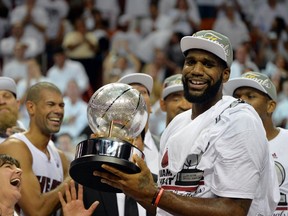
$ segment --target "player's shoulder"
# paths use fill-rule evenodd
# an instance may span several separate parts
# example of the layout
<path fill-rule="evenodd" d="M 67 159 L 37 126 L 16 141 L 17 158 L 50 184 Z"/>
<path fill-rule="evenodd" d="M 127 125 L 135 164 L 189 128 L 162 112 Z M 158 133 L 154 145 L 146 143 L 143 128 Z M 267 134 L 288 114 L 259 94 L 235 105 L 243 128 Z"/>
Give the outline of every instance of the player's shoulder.
<path fill-rule="evenodd" d="M 230 105 L 225 111 L 229 113 L 230 116 L 234 118 L 240 119 L 242 118 L 247 119 L 247 118 L 251 120 L 251 118 L 255 118 L 258 120 L 259 120 L 259 116 L 258 114 L 253 107 L 253 106 L 244 101 L 240 99 L 239 99 L 237 100 L 236 100 L 231 104 Z"/>
<path fill-rule="evenodd" d="M 12 138 L 10 135 L 10 137 L 0 144 L 0 154 L 7 154 L 15 158 L 20 161 L 24 160 L 28 160 L 32 158 L 31 153 L 29 149 L 25 143 L 23 141 L 12 136 Z"/>
<path fill-rule="evenodd" d="M 15 137 L 11 136 L 9 137 L 4 141 L 1 143 L 0 148 L 4 148 L 9 147 L 13 148 L 14 146 L 15 148 L 18 147 L 25 146 L 25 143 L 21 140 Z"/>
<path fill-rule="evenodd" d="M 244 101 L 240 100 L 236 100 L 220 114 L 220 117 L 216 117 L 220 119 L 225 119 L 225 117 L 230 120 L 223 122 L 228 122 L 230 128 L 234 128 L 232 129 L 234 130 L 238 129 L 243 131 L 258 128 L 262 130 L 264 128 L 263 125 L 262 121 L 260 118 L 258 114 L 252 106 Z"/>

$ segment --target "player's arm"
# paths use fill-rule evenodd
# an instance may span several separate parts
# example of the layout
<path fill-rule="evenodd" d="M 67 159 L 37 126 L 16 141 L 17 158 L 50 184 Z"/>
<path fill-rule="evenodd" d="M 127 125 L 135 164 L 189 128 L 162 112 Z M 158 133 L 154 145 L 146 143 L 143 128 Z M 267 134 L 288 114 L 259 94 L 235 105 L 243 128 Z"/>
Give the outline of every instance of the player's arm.
<path fill-rule="evenodd" d="M 251 199 L 241 199 L 223 198 L 219 197 L 215 198 L 200 198 L 180 196 L 168 191 L 164 190 L 158 203 L 158 207 L 174 215 L 191 216 L 189 215 L 202 216 L 226 216 L 234 215 L 241 216 L 247 215 L 251 204 Z M 107 165 L 103 165 L 101 166 L 112 174 L 95 171 L 94 174 L 102 178 L 102 182 L 114 187 L 121 189 L 126 194 L 134 198 L 139 202 L 145 205 L 150 212 L 153 211 L 152 201 L 157 191 L 157 187 L 156 187 L 150 172 L 144 161 L 139 156 L 134 156 L 135 160 L 141 171 L 140 173 L 134 174 L 127 174 Z"/>
<path fill-rule="evenodd" d="M 214 198 L 206 198 L 186 197 L 177 195 L 170 192 L 164 191 L 159 202 L 158 206 L 168 212 L 174 215 L 185 215 L 189 216 L 191 215 L 211 216 L 209 215 L 218 216 L 232 215 L 239 216 L 246 216 L 249 210 L 252 201 L 249 199 L 243 199 L 221 198 L 222 197 Z"/>
<path fill-rule="evenodd" d="M 59 203 L 58 191 L 64 193 L 64 182 L 60 185 L 55 189 L 47 193 L 42 194 L 39 182 L 32 169 L 33 160 L 30 152 L 26 145 L 21 141 L 17 139 L 13 138 L 9 138 L 4 142 L 0 146 L 0 153 L 8 154 L 18 160 L 23 171 L 21 185 L 21 191 L 22 197 L 18 203 L 21 209 L 24 211 L 25 215 L 29 215 L 38 216 L 49 215 L 55 211 Z M 70 178 L 66 178 L 65 182 L 69 182 Z M 37 163 L 37 161 L 34 162 Z"/>

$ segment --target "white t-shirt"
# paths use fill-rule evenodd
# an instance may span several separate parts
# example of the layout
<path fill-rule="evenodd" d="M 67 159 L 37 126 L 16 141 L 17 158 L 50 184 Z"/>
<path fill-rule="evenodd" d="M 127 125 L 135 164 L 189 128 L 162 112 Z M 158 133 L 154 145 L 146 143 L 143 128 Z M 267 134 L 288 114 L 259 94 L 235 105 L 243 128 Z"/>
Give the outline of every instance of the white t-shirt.
<path fill-rule="evenodd" d="M 72 103 L 71 99 L 68 97 L 64 97 L 64 101 L 65 105 L 64 110 L 64 118 L 59 132 L 56 134 L 57 136 L 64 133 L 69 133 L 73 138 L 77 138 L 85 127 L 88 125 L 87 118 L 87 103 L 79 97 L 79 99 L 74 103 Z M 72 118 L 76 119 L 72 122 L 68 121 Z"/>
<path fill-rule="evenodd" d="M 57 65 L 53 65 L 47 72 L 47 78 L 53 83 L 60 89 L 62 93 L 65 93 L 69 81 L 71 80 L 75 80 L 81 91 L 83 93 L 88 89 L 89 85 L 89 80 L 88 76 L 84 67 L 80 62 L 67 59 L 66 58 L 63 68 L 59 68 Z"/>
<path fill-rule="evenodd" d="M 190 133 L 183 135 L 193 150 L 197 144 L 201 150 L 199 154 L 189 154 L 184 163 L 180 172 L 173 174 L 168 168 L 172 159 L 166 154 L 166 145 L 175 133 L 182 134 L 178 131 L 183 131 L 186 126 L 192 122 L 191 117 L 191 110 L 187 111 L 176 116 L 164 132 L 161 138 L 160 145 L 160 154 L 158 184 L 165 189 L 180 195 L 208 198 L 225 197 L 249 199 L 253 199 L 248 215 L 271 215 L 275 209 L 279 199 L 279 189 L 277 183 L 277 179 L 273 160 L 269 152 L 268 143 L 262 123 L 258 115 L 250 105 L 242 103 L 231 108 L 226 108 L 219 111 L 220 115 L 212 119 L 203 119 L 212 122 L 209 126 L 201 131 L 201 135 L 206 137 L 199 139 L 199 136 L 192 138 Z M 223 96 L 223 99 L 203 114 L 211 116 L 210 110 L 221 107 L 221 104 L 227 103 L 232 97 Z M 182 143 L 180 140 L 174 143 L 180 153 L 184 143 Z M 157 208 L 157 215 L 171 215 L 159 208 Z M 217 133 L 224 128 L 224 133 Z M 190 148 L 184 150 L 190 153 Z M 208 133 L 202 133 L 202 131 L 208 131 Z M 196 121 L 199 116 L 192 121 Z"/>
<path fill-rule="evenodd" d="M 273 215 L 273 216 L 282 215 L 288 215 L 288 180 L 287 176 L 288 166 L 288 130 L 287 130 L 280 128 L 280 133 L 273 139 L 269 141 L 269 145 L 270 151 L 275 162 L 277 176 L 281 194 L 280 197 L 280 201 Z"/>
<path fill-rule="evenodd" d="M 30 22 L 24 26 L 24 36 L 27 37 L 31 37 L 37 40 L 37 44 L 39 52 L 41 53 L 44 51 L 45 47 L 45 33 L 42 32 Z M 48 15 L 44 8 L 35 5 L 30 13 L 31 17 L 34 23 L 38 23 L 36 24 L 42 26 L 46 29 L 48 25 L 52 25 L 49 22 Z M 10 20 L 11 24 L 14 24 L 19 22 L 23 22 L 28 13 L 28 6 L 25 4 L 23 4 L 18 6 L 12 10 L 10 15 L 11 19 Z"/>

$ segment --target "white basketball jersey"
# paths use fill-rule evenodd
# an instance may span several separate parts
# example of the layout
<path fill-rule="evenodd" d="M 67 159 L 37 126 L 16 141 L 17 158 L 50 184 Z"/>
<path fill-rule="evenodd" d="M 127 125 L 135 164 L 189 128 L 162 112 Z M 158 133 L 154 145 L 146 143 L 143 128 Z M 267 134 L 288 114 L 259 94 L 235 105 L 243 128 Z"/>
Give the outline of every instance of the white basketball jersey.
<path fill-rule="evenodd" d="M 32 164 L 32 168 L 34 173 L 38 179 L 39 183 L 41 187 L 41 192 L 44 193 L 48 192 L 52 190 L 58 186 L 63 180 L 63 171 L 62 162 L 59 154 L 53 142 L 50 140 L 47 147 L 48 150 L 50 155 L 50 161 L 47 156 L 47 155 L 34 146 L 27 138 L 24 134 L 20 133 L 18 133 L 11 136 L 23 141 L 27 146 L 29 149 L 32 155 L 33 160 Z M 21 211 L 20 215 L 24 215 Z"/>
<path fill-rule="evenodd" d="M 269 141 L 269 146 L 271 154 L 274 159 L 279 185 L 281 195 L 280 196 L 280 201 L 273 215 L 273 216 L 282 215 L 288 215 L 288 179 L 287 175 L 288 169 L 288 130 L 287 130 L 280 128 L 280 133 L 273 139 Z"/>

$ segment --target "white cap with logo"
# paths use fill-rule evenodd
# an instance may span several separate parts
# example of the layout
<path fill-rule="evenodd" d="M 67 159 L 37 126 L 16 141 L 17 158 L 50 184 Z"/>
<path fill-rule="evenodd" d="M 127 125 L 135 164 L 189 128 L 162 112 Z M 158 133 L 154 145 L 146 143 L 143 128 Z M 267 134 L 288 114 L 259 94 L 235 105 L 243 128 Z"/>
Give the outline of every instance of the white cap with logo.
<path fill-rule="evenodd" d="M 223 94 L 232 96 L 233 95 L 235 90 L 240 87 L 251 87 L 261 91 L 262 92 L 266 94 L 273 100 L 277 103 L 277 93 L 276 88 L 272 81 L 270 80 L 268 76 L 262 73 L 250 71 L 245 73 L 240 77 L 231 79 L 226 83 L 224 83 L 223 88 Z"/>
<path fill-rule="evenodd" d="M 181 39 L 180 46 L 182 51 L 185 55 L 185 52 L 191 49 L 200 49 L 205 50 L 214 54 L 226 62 L 228 67 L 230 67 L 232 63 L 233 59 L 233 50 L 229 38 L 224 35 L 221 34 L 212 30 L 203 30 L 195 33 L 191 36 L 186 36 Z"/>
<path fill-rule="evenodd" d="M 153 79 L 150 75 L 143 73 L 132 73 L 127 75 L 126 75 L 122 77 L 118 80 L 119 83 L 130 84 L 137 83 L 143 85 L 148 90 L 149 94 L 151 94 L 153 87 Z"/>

